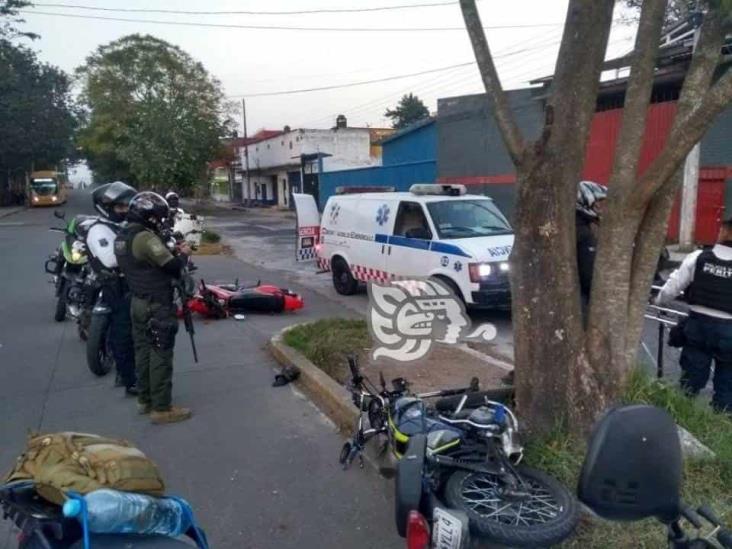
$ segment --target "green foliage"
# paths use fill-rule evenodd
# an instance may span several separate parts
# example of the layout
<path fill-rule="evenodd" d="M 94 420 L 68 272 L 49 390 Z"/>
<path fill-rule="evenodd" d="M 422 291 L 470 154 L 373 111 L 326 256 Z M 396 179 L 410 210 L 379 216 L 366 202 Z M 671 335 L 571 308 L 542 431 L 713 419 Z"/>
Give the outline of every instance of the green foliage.
<path fill-rule="evenodd" d="M 357 353 L 370 346 L 369 336 L 365 320 L 335 319 L 323 319 L 315 322 L 297 326 L 286 332 L 284 336 L 284 342 L 302 353 L 317 366 L 333 378 L 341 382 L 345 381 L 347 372 L 346 355 L 350 353 Z"/>
<path fill-rule="evenodd" d="M 207 243 L 217 243 L 221 241 L 221 235 L 211 230 L 207 230 L 202 233 L 201 238 L 202 242 Z"/>
<path fill-rule="evenodd" d="M 729 495 L 729 487 L 732 483 L 732 418 L 716 413 L 709 407 L 687 397 L 672 385 L 652 379 L 639 369 L 630 376 L 623 398 L 624 403 L 641 403 L 655 405 L 667 410 L 677 422 L 715 452 L 717 458 L 708 460 L 686 460 L 684 469 L 683 499 L 694 507 L 708 502 L 729 524 L 732 520 L 732 501 Z M 614 523 L 598 520 L 582 522 L 573 537 L 561 546 L 574 549 L 616 547 L 656 548 L 664 546 L 665 528 L 655 520 L 648 520 L 636 523 Z M 585 441 L 574 438 L 558 428 L 545 437 L 532 439 L 527 442 L 525 459 L 529 464 L 548 471 L 568 486 L 576 486 L 586 448 Z M 663 466 L 663 456 L 659 456 L 659 466 Z"/>
<path fill-rule="evenodd" d="M 392 119 L 392 127 L 396 129 L 402 129 L 422 119 L 429 117 L 429 111 L 423 102 L 416 96 L 410 93 L 403 96 L 400 100 L 397 106 L 393 109 L 387 109 L 385 113 L 385 117 Z"/>
<path fill-rule="evenodd" d="M 15 45 L 8 40 L 0 39 L 0 122 L 0 167 L 4 170 L 30 170 L 32 163 L 36 169 L 50 168 L 73 153 L 73 137 L 76 125 L 75 109 L 70 92 L 70 81 L 67 75 L 58 68 L 39 62 L 32 51 L 24 47 Z"/>
<path fill-rule="evenodd" d="M 28 0 L 0 0 L 0 39 L 6 39 L 8 40 L 20 37 L 35 39 L 39 37 L 36 33 L 20 32 L 15 26 L 26 21 L 19 16 L 20 10 L 33 5 Z"/>
<path fill-rule="evenodd" d="M 87 109 L 87 120 L 80 137 L 80 142 L 91 167 L 100 180 L 120 178 L 144 187 L 188 189 L 205 178 L 207 162 L 217 157 L 221 149 L 220 137 L 230 134 L 228 114 L 230 107 L 226 101 L 219 82 L 210 76 L 203 66 L 178 47 L 156 38 L 137 34 L 127 36 L 98 48 L 77 71 L 82 87 L 82 97 Z"/>

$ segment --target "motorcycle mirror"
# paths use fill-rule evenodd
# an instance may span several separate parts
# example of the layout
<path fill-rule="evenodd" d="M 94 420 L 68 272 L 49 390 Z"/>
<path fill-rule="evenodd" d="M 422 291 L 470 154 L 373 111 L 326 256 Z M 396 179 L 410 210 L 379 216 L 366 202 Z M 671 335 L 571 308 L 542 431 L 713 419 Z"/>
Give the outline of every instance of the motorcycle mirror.
<path fill-rule="evenodd" d="M 379 374 L 380 383 L 382 387 L 382 390 L 386 391 L 386 382 L 382 371 L 380 371 Z"/>
<path fill-rule="evenodd" d="M 681 505 L 680 498 L 682 470 L 682 458 L 678 432 L 675 422 L 664 410 L 648 405 L 633 405 L 615 408 L 606 414 L 595 426 L 581 472 L 578 487 L 578 498 L 601 517 L 612 520 L 639 520 L 654 516 L 666 524 L 678 519 Z"/>
<path fill-rule="evenodd" d="M 480 390 L 480 385 L 479 378 L 475 377 L 473 377 L 470 382 L 470 386 L 469 387 L 471 392 L 476 392 Z"/>
<path fill-rule="evenodd" d="M 59 219 L 65 219 L 65 211 L 59 210 L 55 210 L 54 212 L 54 216 Z"/>

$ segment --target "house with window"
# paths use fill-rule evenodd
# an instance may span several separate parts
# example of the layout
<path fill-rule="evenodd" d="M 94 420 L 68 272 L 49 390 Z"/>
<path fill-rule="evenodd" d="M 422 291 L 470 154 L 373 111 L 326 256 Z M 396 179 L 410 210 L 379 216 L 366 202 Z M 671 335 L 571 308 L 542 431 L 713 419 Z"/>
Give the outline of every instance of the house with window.
<path fill-rule="evenodd" d="M 292 129 L 287 126 L 275 135 L 259 139 L 239 149 L 239 165 L 242 170 L 242 199 L 285 208 L 294 208 L 291 198 L 292 192 L 307 192 L 318 196 L 320 173 L 357 166 L 376 165 L 381 159 L 373 154 L 380 154 L 380 148 L 374 146 L 374 139 L 382 135 L 372 128 L 362 128 L 348 127 L 344 116 L 339 116 L 336 125 L 330 129 Z M 248 173 L 246 168 L 248 154 Z"/>

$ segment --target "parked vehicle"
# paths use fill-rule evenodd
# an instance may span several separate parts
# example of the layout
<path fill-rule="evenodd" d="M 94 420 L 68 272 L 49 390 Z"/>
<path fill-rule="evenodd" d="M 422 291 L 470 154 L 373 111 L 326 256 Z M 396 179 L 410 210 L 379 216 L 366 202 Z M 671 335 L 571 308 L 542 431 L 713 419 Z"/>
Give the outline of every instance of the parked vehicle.
<path fill-rule="evenodd" d="M 65 175 L 55 171 L 36 171 L 31 173 L 27 191 L 27 199 L 28 205 L 32 207 L 43 206 L 55 206 L 63 204 L 67 201 L 68 192 Z"/>
<path fill-rule="evenodd" d="M 664 410 L 647 405 L 631 405 L 611 410 L 596 426 L 590 441 L 578 484 L 578 498 L 598 515 L 608 520 L 635 521 L 656 517 L 667 529 L 668 547 L 672 549 L 721 548 L 732 549 L 732 530 L 725 528 L 712 509 L 705 505 L 693 510 L 681 501 L 682 456 L 676 423 Z M 690 537 L 681 525 L 682 517 L 696 529 L 696 537 Z M 712 527 L 708 533 L 701 534 L 706 522 Z"/>
<path fill-rule="evenodd" d="M 512 227 L 491 198 L 481 195 L 468 195 L 464 185 L 417 184 L 411 187 L 409 192 L 386 192 L 334 195 L 327 201 L 321 220 L 313 196 L 305 194 L 294 194 L 298 220 L 297 261 L 317 261 L 321 269 L 332 272 L 334 287 L 338 293 L 346 295 L 355 293 L 360 282 L 381 281 L 409 277 L 435 277 L 446 283 L 468 306 L 505 307 L 510 306 L 509 263 L 514 237 Z"/>
<path fill-rule="evenodd" d="M 79 316 L 81 303 L 84 298 L 83 284 L 88 272 L 88 264 L 89 260 L 85 242 L 85 232 L 95 218 L 91 216 L 78 215 L 66 223 L 64 227 L 51 227 L 49 230 L 62 233 L 64 237 L 55 254 L 51 255 L 45 263 L 44 267 L 46 272 L 52 275 L 55 288 L 56 304 L 54 319 L 59 322 L 64 320 L 67 314 L 75 318 Z M 57 211 L 53 213 L 57 219 L 64 220 L 66 215 L 62 212 Z"/>
<path fill-rule="evenodd" d="M 513 547 L 548 546 L 567 538 L 575 528 L 579 516 L 577 502 L 569 490 L 544 472 L 522 465 L 523 449 L 518 441 L 518 421 L 506 403 L 507 391 L 480 391 L 477 378 L 467 388 L 412 394 L 408 381 L 402 378 L 393 379 L 389 390 L 382 375 L 379 388 L 361 373 L 355 358 L 349 360 L 351 375 L 349 386 L 353 401 L 361 412 L 353 437 L 342 448 L 340 462 L 347 468 L 361 454 L 369 440 L 383 435 L 398 462 L 395 505 L 396 526 L 400 536 L 407 536 L 414 518 L 410 519 L 410 511 L 417 511 L 425 528 L 440 549 L 461 549 L 469 546 L 470 536 Z M 428 406 L 427 399 L 440 399 Z"/>

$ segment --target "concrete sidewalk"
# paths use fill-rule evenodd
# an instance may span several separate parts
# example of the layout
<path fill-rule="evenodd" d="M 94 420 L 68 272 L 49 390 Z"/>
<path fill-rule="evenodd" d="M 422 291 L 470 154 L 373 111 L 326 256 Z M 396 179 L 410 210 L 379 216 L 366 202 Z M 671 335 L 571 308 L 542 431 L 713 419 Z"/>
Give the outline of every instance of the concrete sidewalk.
<path fill-rule="evenodd" d="M 13 215 L 25 210 L 27 208 L 23 206 L 12 206 L 10 207 L 0 207 L 0 219 Z"/>

